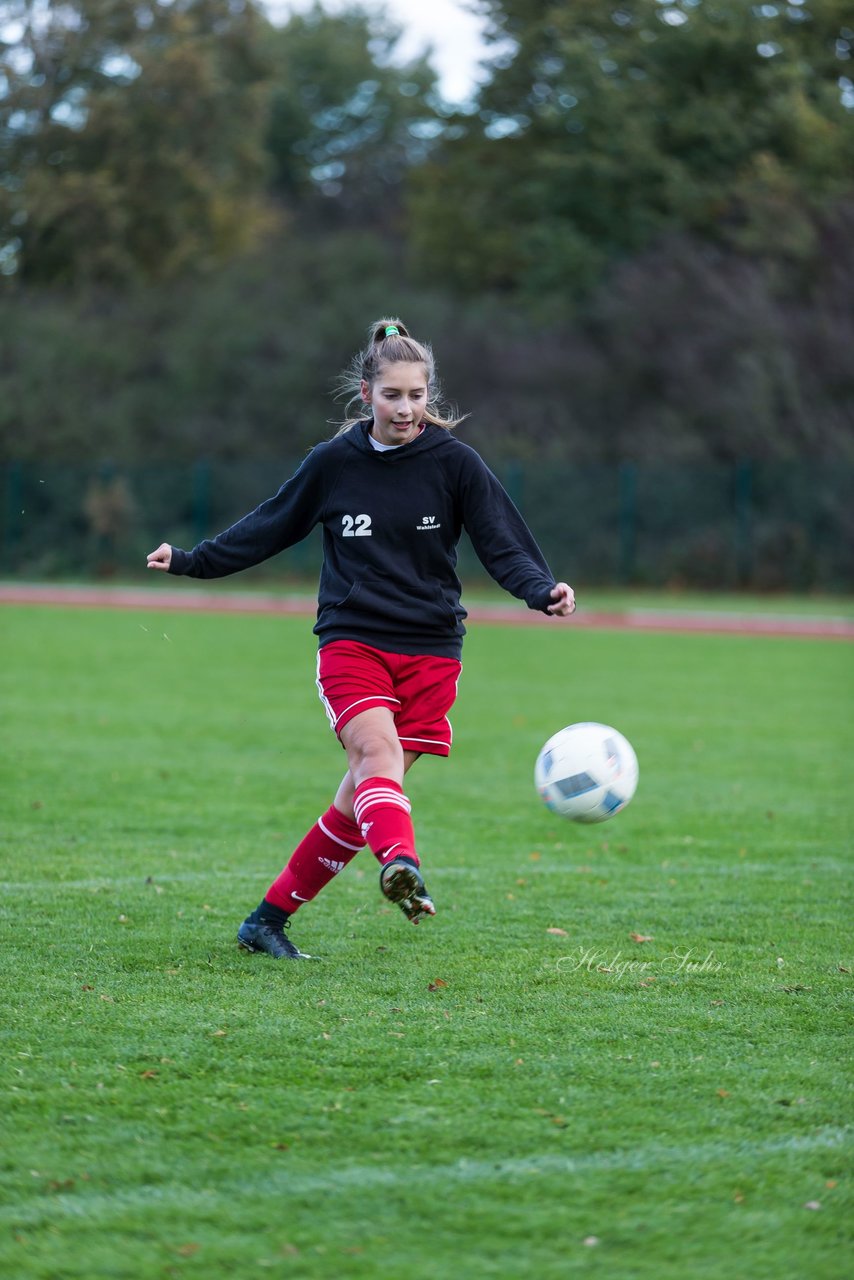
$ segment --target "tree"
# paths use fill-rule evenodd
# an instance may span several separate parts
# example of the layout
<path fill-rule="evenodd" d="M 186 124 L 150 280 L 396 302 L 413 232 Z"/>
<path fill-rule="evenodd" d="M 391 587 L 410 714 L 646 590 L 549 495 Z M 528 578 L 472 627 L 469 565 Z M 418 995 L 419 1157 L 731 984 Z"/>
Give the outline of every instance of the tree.
<path fill-rule="evenodd" d="M 443 128 L 435 74 L 425 57 L 400 65 L 391 59 L 401 31 L 356 7 L 331 15 L 316 4 L 308 13 L 295 16 L 275 34 L 271 49 L 275 72 L 267 145 L 273 159 L 273 190 L 293 205 L 305 207 L 314 218 L 320 202 L 350 219 L 384 224 L 399 205 L 398 197 L 407 172 L 426 158 Z"/>
<path fill-rule="evenodd" d="M 845 0 L 797 0 L 792 5 L 751 5 L 735 0 L 482 0 L 495 39 L 511 40 L 516 54 L 499 66 L 483 92 L 477 117 L 455 121 L 457 134 L 418 176 L 411 207 L 415 234 L 421 250 L 472 289 L 500 285 L 533 295 L 575 296 L 593 286 L 609 262 L 637 252 L 674 228 L 756 252 L 809 258 L 816 244 L 812 213 L 851 189 L 854 169 L 854 90 L 839 87 L 854 47 L 854 32 L 845 23 Z M 447 192 L 466 193 L 451 202 Z"/>
<path fill-rule="evenodd" d="M 260 222 L 265 175 L 263 147 L 265 62 L 260 49 L 261 36 L 269 28 L 251 0 L 72 0 L 20 0 L 0 6 L 0 267 L 24 280 L 53 281 L 164 279 L 222 256 L 251 239 Z"/>

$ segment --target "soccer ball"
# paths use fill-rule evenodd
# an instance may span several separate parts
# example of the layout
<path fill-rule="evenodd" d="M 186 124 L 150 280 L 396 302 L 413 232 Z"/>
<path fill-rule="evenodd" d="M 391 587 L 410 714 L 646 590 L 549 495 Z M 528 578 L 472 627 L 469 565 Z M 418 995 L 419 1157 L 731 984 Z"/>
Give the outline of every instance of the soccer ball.
<path fill-rule="evenodd" d="M 546 806 L 556 814 L 577 822 L 594 823 L 605 821 L 627 806 L 635 792 L 639 773 L 636 754 L 627 739 L 613 727 L 593 722 L 571 724 L 552 736 L 541 749 L 535 764 L 535 786 Z"/>

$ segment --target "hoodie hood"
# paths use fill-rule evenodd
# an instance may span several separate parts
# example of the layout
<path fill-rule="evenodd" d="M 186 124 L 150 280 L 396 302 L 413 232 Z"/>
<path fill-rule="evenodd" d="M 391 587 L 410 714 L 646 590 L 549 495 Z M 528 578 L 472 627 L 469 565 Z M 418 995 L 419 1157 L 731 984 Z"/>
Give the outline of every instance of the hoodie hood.
<path fill-rule="evenodd" d="M 376 451 L 369 440 L 373 419 L 358 421 L 340 437 L 361 453 L 365 453 L 381 459 L 387 463 L 394 463 L 401 459 L 426 452 L 449 443 L 453 438 L 447 429 L 427 422 L 417 437 L 410 442 L 385 451 Z"/>

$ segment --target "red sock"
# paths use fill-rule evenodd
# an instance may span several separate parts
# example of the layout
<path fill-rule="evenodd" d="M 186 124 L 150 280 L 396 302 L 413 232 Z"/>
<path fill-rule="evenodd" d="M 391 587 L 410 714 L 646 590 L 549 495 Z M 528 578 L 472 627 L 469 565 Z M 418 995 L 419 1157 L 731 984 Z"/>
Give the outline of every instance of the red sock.
<path fill-rule="evenodd" d="M 394 781 L 388 778 L 376 777 L 365 780 L 356 788 L 354 800 L 355 816 L 363 837 L 382 865 L 396 857 L 407 856 L 419 866 L 419 860 L 415 848 L 415 837 L 410 815 L 411 806 L 401 787 Z"/>
<path fill-rule="evenodd" d="M 309 831 L 295 850 L 285 867 L 265 895 L 267 901 L 292 914 L 305 902 L 312 900 L 328 882 L 351 861 L 364 845 L 358 826 L 332 806 Z"/>

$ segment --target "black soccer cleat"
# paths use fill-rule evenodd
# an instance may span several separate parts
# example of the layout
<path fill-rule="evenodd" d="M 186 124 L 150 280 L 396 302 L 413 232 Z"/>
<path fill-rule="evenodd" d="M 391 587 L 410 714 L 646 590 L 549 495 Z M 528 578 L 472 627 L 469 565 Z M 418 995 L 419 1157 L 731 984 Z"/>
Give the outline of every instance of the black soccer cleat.
<path fill-rule="evenodd" d="M 283 929 L 265 921 L 256 923 L 247 918 L 241 925 L 237 933 L 237 940 L 240 947 L 250 952 L 265 952 L 275 959 L 310 960 L 315 958 L 299 950 L 284 934 Z"/>
<path fill-rule="evenodd" d="M 426 888 L 419 869 L 410 859 L 401 857 L 386 864 L 380 872 L 380 888 L 385 897 L 399 906 L 409 920 L 416 924 L 424 917 L 435 915 L 435 906 Z"/>

